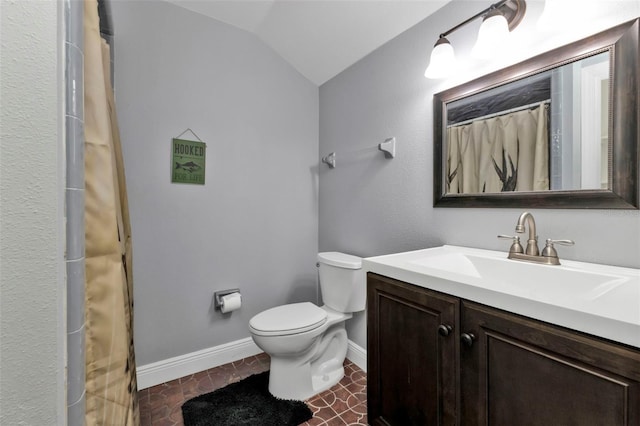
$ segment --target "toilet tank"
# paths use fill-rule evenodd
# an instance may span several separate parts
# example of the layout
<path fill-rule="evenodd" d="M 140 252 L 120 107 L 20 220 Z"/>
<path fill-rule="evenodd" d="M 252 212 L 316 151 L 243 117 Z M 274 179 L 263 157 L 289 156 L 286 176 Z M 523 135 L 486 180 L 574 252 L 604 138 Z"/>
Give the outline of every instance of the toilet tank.
<path fill-rule="evenodd" d="M 365 309 L 366 299 L 366 280 L 364 271 L 362 268 L 362 260 L 360 257 L 338 252 L 324 252 L 318 254 L 319 278 L 323 302 L 326 306 L 339 312 L 349 313 L 361 311 Z"/>

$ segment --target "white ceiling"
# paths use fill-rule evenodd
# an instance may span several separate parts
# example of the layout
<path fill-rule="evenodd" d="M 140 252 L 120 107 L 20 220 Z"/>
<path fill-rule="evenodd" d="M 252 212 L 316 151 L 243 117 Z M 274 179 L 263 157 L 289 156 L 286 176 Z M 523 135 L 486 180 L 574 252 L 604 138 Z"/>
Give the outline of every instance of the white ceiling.
<path fill-rule="evenodd" d="M 270 46 L 302 74 L 317 85 L 322 84 L 385 43 L 422 20 L 451 0 L 439 0 L 166 0 L 183 7 L 253 33 Z"/>

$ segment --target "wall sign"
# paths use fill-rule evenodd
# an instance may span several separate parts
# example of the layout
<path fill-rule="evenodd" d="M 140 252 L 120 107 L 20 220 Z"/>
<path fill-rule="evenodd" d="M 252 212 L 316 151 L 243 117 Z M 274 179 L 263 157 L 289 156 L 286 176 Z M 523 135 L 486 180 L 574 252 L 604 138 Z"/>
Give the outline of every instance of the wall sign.
<path fill-rule="evenodd" d="M 172 183 L 184 183 L 205 185 L 205 165 L 206 143 L 174 138 L 172 140 L 172 164 L 171 169 Z"/>

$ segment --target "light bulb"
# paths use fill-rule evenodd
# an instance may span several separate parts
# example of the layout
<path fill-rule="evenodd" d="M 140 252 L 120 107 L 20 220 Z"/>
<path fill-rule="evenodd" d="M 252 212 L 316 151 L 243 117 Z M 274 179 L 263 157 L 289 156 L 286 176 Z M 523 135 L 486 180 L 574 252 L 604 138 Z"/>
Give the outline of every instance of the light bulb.
<path fill-rule="evenodd" d="M 443 78 L 450 74 L 453 69 L 455 62 L 455 56 L 453 48 L 448 40 L 444 37 L 440 37 L 435 45 L 430 57 L 430 62 L 424 74 L 426 78 L 434 79 Z"/>
<path fill-rule="evenodd" d="M 493 56 L 498 52 L 504 48 L 509 39 L 509 28 L 507 20 L 499 10 L 493 9 L 484 19 L 480 27 L 476 43 L 472 50 L 472 56 L 479 58 L 489 58 Z"/>

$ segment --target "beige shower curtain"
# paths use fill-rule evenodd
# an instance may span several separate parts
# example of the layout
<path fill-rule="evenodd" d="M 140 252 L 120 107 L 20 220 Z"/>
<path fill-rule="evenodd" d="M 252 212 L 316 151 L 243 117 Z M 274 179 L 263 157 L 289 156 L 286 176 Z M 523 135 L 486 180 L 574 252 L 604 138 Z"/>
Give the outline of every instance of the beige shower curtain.
<path fill-rule="evenodd" d="M 133 314 L 131 256 L 131 234 L 123 163 L 110 76 L 110 57 L 109 46 L 100 36 L 97 0 L 85 0 L 84 77 L 85 161 L 85 245 L 86 283 L 85 287 L 86 343 L 86 425 L 139 425 L 135 360 L 133 345 Z"/>
<path fill-rule="evenodd" d="M 452 126 L 447 129 L 448 150 L 447 165 L 447 193 L 470 193 L 549 190 L 549 166 L 548 153 L 549 149 L 546 104 L 541 104 L 534 108 L 506 114 L 457 126 Z"/>

